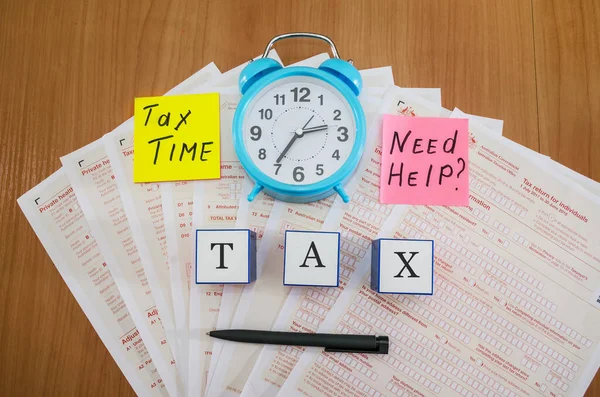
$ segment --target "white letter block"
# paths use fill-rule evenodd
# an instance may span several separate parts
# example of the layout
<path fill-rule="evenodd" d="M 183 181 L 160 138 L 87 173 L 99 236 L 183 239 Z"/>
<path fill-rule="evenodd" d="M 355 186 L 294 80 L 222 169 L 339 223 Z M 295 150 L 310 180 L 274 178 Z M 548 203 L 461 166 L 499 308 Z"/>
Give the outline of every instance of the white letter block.
<path fill-rule="evenodd" d="M 196 233 L 196 284 L 247 284 L 255 280 L 256 276 L 256 233 L 248 229 L 198 229 Z"/>
<path fill-rule="evenodd" d="M 297 231 L 286 230 L 284 245 L 284 275 L 283 284 L 289 286 L 308 286 L 337 287 L 339 283 L 340 232 Z"/>
<path fill-rule="evenodd" d="M 382 238 L 373 241 L 372 245 L 371 276 L 371 288 L 379 293 L 409 294 L 422 295 L 433 295 L 434 244 L 433 240 L 415 240 Z"/>

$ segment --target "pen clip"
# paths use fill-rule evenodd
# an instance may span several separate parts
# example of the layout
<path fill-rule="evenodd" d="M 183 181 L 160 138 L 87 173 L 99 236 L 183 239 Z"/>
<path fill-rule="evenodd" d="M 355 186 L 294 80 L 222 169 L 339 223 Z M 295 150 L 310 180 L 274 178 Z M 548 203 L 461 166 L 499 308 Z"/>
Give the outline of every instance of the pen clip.
<path fill-rule="evenodd" d="M 354 353 L 377 354 L 388 354 L 389 350 L 389 338 L 386 336 L 378 336 L 376 339 L 376 343 L 374 349 L 370 350 L 352 349 L 344 349 L 325 347 L 324 350 L 325 352 L 348 353 Z"/>

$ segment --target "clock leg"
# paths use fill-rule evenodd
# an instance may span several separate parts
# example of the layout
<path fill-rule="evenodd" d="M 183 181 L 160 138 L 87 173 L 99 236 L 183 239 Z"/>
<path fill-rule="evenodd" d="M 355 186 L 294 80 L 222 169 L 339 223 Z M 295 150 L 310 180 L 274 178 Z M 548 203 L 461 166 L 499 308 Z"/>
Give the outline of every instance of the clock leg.
<path fill-rule="evenodd" d="M 337 192 L 344 202 L 344 203 L 348 203 L 350 200 L 350 198 L 341 185 L 338 185 L 334 187 L 334 190 Z"/>
<path fill-rule="evenodd" d="M 252 202 L 263 189 L 265 187 L 259 184 L 255 184 L 254 188 L 252 190 L 249 194 L 247 198 L 248 201 Z"/>

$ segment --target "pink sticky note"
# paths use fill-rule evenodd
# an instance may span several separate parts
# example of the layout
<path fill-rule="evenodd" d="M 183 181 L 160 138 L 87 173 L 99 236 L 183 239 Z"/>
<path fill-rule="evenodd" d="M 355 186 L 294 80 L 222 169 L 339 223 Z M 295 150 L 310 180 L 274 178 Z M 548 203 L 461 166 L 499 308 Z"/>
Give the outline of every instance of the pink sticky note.
<path fill-rule="evenodd" d="M 380 185 L 380 202 L 390 204 L 412 204 L 466 206 L 469 200 L 468 163 L 468 119 L 410 117 L 391 115 L 385 115 L 383 121 L 381 176 Z"/>

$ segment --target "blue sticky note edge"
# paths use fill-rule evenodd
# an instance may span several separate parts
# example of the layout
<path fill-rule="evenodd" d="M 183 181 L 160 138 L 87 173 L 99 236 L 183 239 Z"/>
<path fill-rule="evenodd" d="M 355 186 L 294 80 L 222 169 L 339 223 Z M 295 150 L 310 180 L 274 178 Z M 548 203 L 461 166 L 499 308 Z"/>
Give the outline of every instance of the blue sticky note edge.
<path fill-rule="evenodd" d="M 306 287 L 308 286 L 330 288 L 333 287 L 339 287 L 340 266 L 341 236 L 340 232 L 322 231 L 314 231 L 292 230 L 286 230 L 284 236 L 284 259 L 283 282 L 283 286 L 301 286 Z M 293 233 L 311 233 L 334 234 L 338 234 L 338 242 L 337 253 L 338 251 L 337 260 L 337 270 L 336 285 L 329 285 L 297 284 L 285 283 L 286 277 L 286 259 L 287 235 L 288 232 Z"/>
<path fill-rule="evenodd" d="M 380 268 L 380 239 L 372 240 L 371 249 L 371 289 L 379 293 L 380 291 L 380 276 L 379 272 Z"/>
<path fill-rule="evenodd" d="M 435 279 L 434 262 L 434 240 L 406 239 L 382 238 L 372 240 L 371 267 L 371 281 L 370 288 L 380 294 L 418 295 L 428 295 L 430 296 L 434 294 L 434 283 Z M 431 270 L 432 274 L 431 287 L 431 291 L 423 293 L 405 292 L 382 292 L 380 289 L 380 244 L 382 240 L 397 241 L 408 241 L 431 242 L 432 257 Z"/>
<path fill-rule="evenodd" d="M 255 281 L 257 276 L 257 257 L 256 232 L 252 231 L 253 230 L 248 230 L 249 233 L 248 238 L 249 239 L 248 244 L 249 249 L 248 250 L 248 284 Z"/>

